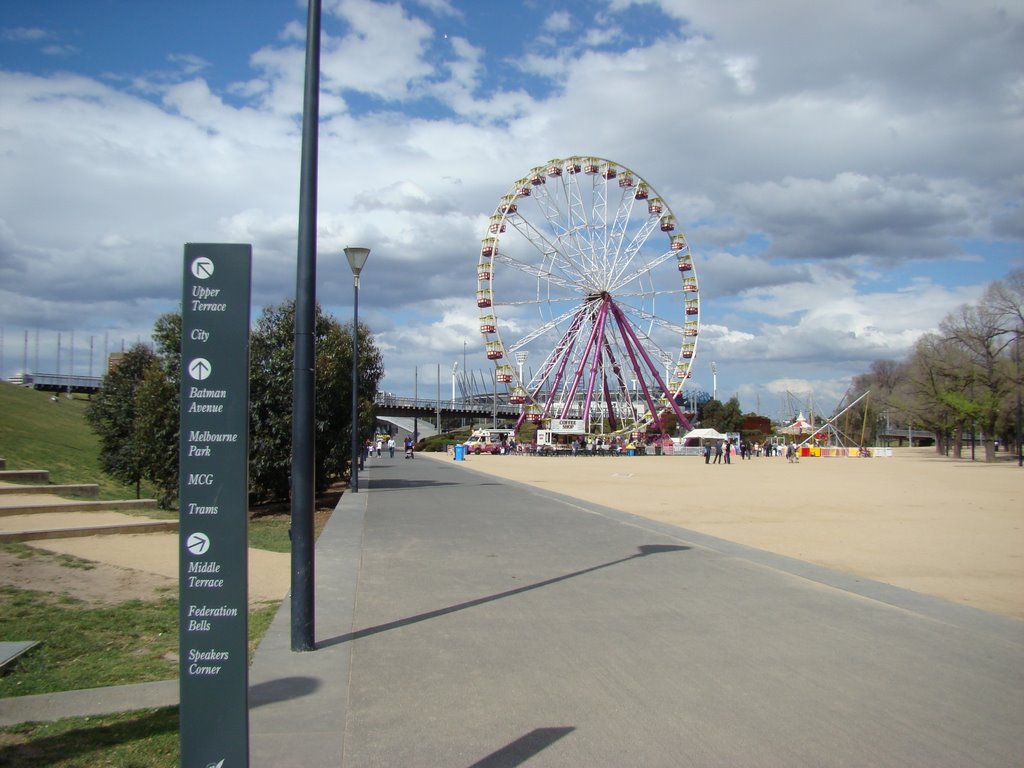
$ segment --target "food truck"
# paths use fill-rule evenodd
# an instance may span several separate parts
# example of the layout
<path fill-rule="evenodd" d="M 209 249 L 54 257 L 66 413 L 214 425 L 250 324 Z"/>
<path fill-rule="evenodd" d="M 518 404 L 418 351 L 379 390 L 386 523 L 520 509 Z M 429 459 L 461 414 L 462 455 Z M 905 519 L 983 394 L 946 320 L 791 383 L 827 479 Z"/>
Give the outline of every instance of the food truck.
<path fill-rule="evenodd" d="M 557 419 L 550 419 L 547 429 L 538 429 L 536 435 L 536 445 L 538 453 L 546 453 L 571 451 L 573 441 L 577 441 L 580 448 L 585 448 L 587 439 L 586 424 L 584 420 Z"/>
<path fill-rule="evenodd" d="M 464 444 L 466 453 L 478 455 L 482 453 L 501 453 L 513 434 L 511 429 L 486 429 L 484 430 L 474 430 L 469 438 Z"/>

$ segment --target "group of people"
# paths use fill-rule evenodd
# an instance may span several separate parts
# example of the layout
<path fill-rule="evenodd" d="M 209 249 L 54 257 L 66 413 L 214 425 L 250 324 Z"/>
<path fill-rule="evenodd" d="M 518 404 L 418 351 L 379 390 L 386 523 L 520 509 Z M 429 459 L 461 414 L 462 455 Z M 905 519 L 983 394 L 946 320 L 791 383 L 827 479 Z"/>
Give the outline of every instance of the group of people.
<path fill-rule="evenodd" d="M 731 457 L 733 450 L 731 440 L 716 440 L 711 442 L 705 442 L 703 448 L 705 464 L 713 463 L 718 464 L 722 463 L 723 455 L 725 464 L 731 463 Z M 714 459 L 712 462 L 712 455 Z"/>
<path fill-rule="evenodd" d="M 382 457 L 384 450 L 388 450 L 389 458 L 393 459 L 395 455 L 396 443 L 394 436 L 379 436 L 372 440 L 368 438 L 364 444 L 364 459 L 368 459 L 375 454 L 378 458 Z M 404 441 L 405 459 L 411 459 L 414 457 L 414 444 L 411 436 L 406 436 Z"/>
<path fill-rule="evenodd" d="M 753 456 L 763 456 L 767 457 L 780 455 L 781 446 L 774 443 L 767 443 L 761 444 L 757 442 L 750 444 L 742 439 L 736 447 L 731 439 L 704 442 L 703 451 L 705 463 L 721 463 L 730 464 L 732 455 L 738 453 L 741 459 L 749 459 Z M 792 463 L 799 460 L 797 445 L 789 442 L 785 447 L 785 456 Z"/>

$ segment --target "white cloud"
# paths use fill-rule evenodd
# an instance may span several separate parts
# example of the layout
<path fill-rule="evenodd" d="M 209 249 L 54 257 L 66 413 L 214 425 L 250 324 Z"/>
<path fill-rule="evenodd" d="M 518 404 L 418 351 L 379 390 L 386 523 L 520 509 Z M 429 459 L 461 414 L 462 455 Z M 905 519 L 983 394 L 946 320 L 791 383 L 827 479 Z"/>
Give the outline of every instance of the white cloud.
<path fill-rule="evenodd" d="M 583 4 L 570 13 L 540 4 L 504 29 L 474 25 L 479 8 L 440 0 L 403 3 L 337 0 L 325 7 L 320 137 L 319 240 L 325 266 L 319 274 L 323 303 L 345 318 L 351 286 L 339 254 L 346 244 L 374 248 L 361 289 L 361 314 L 381 333 L 391 389 L 407 389 L 409 368 L 458 357 L 466 339 L 483 367 L 474 295 L 476 258 L 488 217 L 513 181 L 547 159 L 582 153 L 607 157 L 635 169 L 668 201 L 692 243 L 701 284 L 701 371 L 712 354 L 720 365 L 720 389 L 753 393 L 799 382 L 833 391 L 877 357 L 897 357 L 960 302 L 976 300 L 999 260 L 1021 259 L 1024 112 L 1021 108 L 1020 10 L 991 2 L 851 5 L 838 2 L 719 5 L 683 0 Z M 0 146 L 5 172 L 0 187 L 0 270 L 4 325 L 67 327 L 83 316 L 146 333 L 157 313 L 176 307 L 182 242 L 189 240 L 253 242 L 255 258 L 254 304 L 278 302 L 293 288 L 305 31 L 302 23 L 288 22 L 270 39 L 248 42 L 248 73 L 225 82 L 211 57 L 197 56 L 175 41 L 166 72 L 138 71 L 134 82 L 70 74 L 38 76 L 9 69 L 0 73 Z M 649 31 L 645 44 L 622 47 L 632 31 L 624 15 L 658 6 L 682 24 Z M 2 34 L 10 46 L 63 42 L 47 31 L 13 27 Z M 495 56 L 495 35 L 514 55 Z"/>
<path fill-rule="evenodd" d="M 398 4 L 381 4 L 366 0 L 341 0 L 332 10 L 347 24 L 348 32 L 340 38 L 326 36 L 321 53 L 321 87 L 328 92 L 342 92 L 349 89 L 387 100 L 404 101 L 412 96 L 419 80 L 432 72 L 434 68 L 424 59 L 427 43 L 434 35 L 432 29 L 424 22 L 407 14 Z"/>

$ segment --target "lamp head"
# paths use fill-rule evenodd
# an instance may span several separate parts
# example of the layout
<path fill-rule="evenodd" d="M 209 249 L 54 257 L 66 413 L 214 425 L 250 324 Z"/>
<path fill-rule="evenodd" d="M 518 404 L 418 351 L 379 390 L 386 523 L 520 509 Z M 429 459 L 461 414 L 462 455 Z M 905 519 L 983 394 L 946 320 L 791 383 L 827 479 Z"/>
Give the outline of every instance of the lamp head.
<path fill-rule="evenodd" d="M 354 247 L 345 247 L 344 251 L 354 277 L 358 277 L 366 262 L 370 252 L 370 248 Z"/>

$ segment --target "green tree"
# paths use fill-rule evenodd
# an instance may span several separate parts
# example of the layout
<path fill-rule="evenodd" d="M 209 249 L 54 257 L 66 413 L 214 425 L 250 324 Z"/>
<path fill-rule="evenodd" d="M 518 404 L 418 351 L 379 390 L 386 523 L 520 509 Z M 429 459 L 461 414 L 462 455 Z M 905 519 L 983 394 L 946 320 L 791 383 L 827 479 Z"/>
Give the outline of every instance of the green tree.
<path fill-rule="evenodd" d="M 968 386 L 959 391 L 949 392 L 946 403 L 966 420 L 975 423 L 982 430 L 986 462 L 995 461 L 995 442 L 1004 399 L 1011 389 L 1013 383 L 1008 371 L 1009 349 L 1014 336 L 1003 324 L 1003 318 L 986 303 L 977 306 L 964 306 L 946 318 L 941 325 L 941 330 L 947 339 L 957 345 L 965 358 L 969 375 Z"/>
<path fill-rule="evenodd" d="M 162 506 L 171 506 L 177 497 L 179 469 L 180 381 L 181 317 L 180 313 L 166 313 L 155 322 L 153 335 L 157 358 L 148 368 L 136 393 L 136 438 L 143 477 L 153 483 L 159 491 L 159 501 Z"/>
<path fill-rule="evenodd" d="M 104 377 L 99 391 L 90 402 L 86 412 L 86 419 L 100 438 L 100 460 L 103 471 L 124 482 L 135 484 L 137 497 L 141 496 L 141 481 L 144 476 L 142 453 L 142 442 L 137 427 L 138 404 L 136 395 L 150 368 L 155 365 L 157 359 L 155 353 L 143 344 L 137 344 L 126 352 L 116 367 Z"/>
<path fill-rule="evenodd" d="M 89 421 L 101 438 L 101 458 L 105 472 L 139 487 L 141 479 L 149 480 L 158 488 L 161 504 L 170 505 L 177 496 L 179 464 L 181 313 L 161 315 L 154 327 L 155 352 L 139 344 L 127 354 L 117 369 L 109 375 L 89 408 Z M 250 495 L 256 500 L 281 500 L 290 496 L 294 301 L 267 307 L 257 321 L 250 338 Z M 319 492 L 345 473 L 349 465 L 351 448 L 351 402 L 352 326 L 343 326 L 316 307 L 315 457 L 315 488 Z M 366 325 L 359 325 L 359 438 L 371 436 L 375 419 L 372 403 L 384 371 L 383 359 Z"/>
<path fill-rule="evenodd" d="M 701 426 L 705 428 L 713 428 L 721 432 L 740 432 L 743 424 L 743 416 L 738 398 L 734 396 L 724 403 L 712 398 L 703 403 L 701 410 Z"/>
<path fill-rule="evenodd" d="M 250 387 L 250 492 L 257 500 L 288 499 L 291 464 L 294 325 L 294 301 L 289 301 L 276 306 L 265 307 L 251 334 Z M 319 492 L 344 474 L 350 460 L 351 444 L 351 401 L 352 327 L 341 325 L 317 306 L 315 312 L 316 379 L 315 384 L 315 487 Z M 359 325 L 359 428 L 357 433 L 360 439 L 370 436 L 374 423 L 373 400 L 384 371 L 382 357 L 368 329 Z"/>

